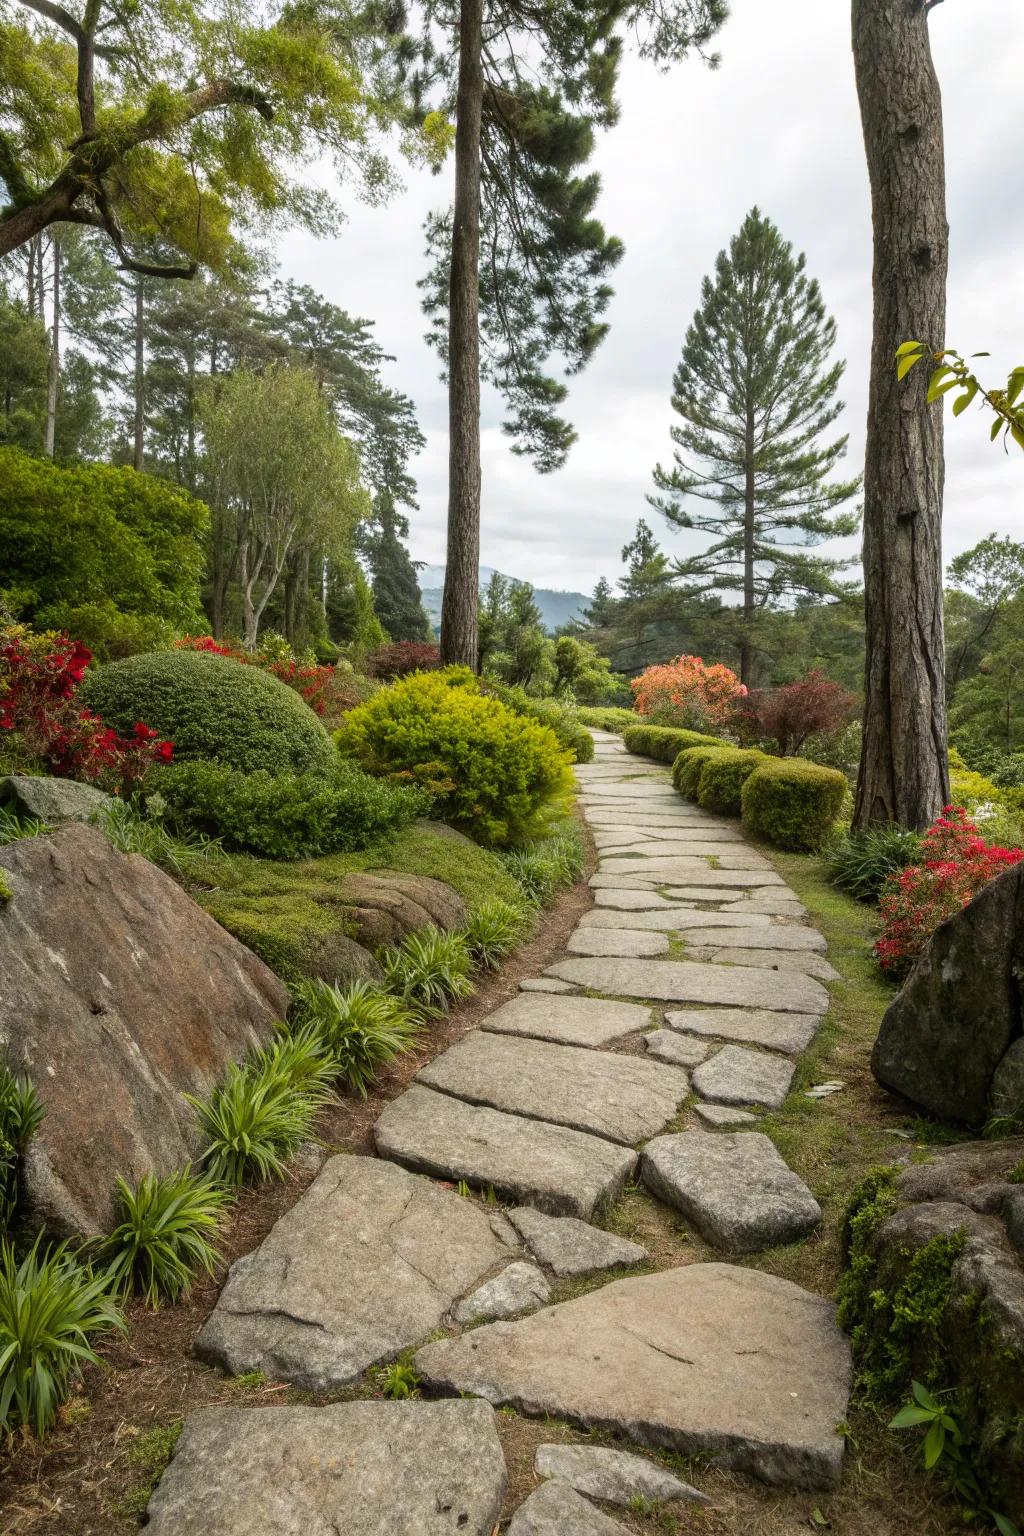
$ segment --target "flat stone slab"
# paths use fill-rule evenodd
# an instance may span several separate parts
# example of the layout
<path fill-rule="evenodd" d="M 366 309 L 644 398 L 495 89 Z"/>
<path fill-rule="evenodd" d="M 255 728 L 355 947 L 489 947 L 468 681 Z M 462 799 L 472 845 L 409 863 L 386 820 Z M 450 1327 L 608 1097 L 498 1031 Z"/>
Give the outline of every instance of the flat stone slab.
<path fill-rule="evenodd" d="M 670 836 L 655 838 L 651 836 L 602 851 L 601 868 L 614 869 L 619 859 L 661 858 L 718 859 L 725 867 L 759 869 L 767 867 L 762 855 L 753 850 L 745 850 L 734 843 L 728 843 L 708 837 L 706 833 L 700 832 L 690 837 Z"/>
<path fill-rule="evenodd" d="M 718 949 L 765 949 L 776 953 L 795 952 L 823 954 L 827 946 L 823 935 L 811 928 L 794 924 L 787 925 L 771 922 L 766 918 L 761 924 L 753 923 L 748 927 L 735 927 L 713 932 L 698 938 L 697 942 L 714 946 Z M 703 916 L 726 917 L 732 914 L 701 914 Z"/>
<path fill-rule="evenodd" d="M 390 1359 L 435 1331 L 454 1301 L 503 1260 L 515 1256 L 515 1249 L 497 1233 L 486 1209 L 390 1163 L 372 1157 L 333 1156 L 300 1200 L 278 1220 L 260 1247 L 234 1263 L 214 1310 L 196 1339 L 197 1354 L 235 1374 L 256 1370 L 307 1389 L 323 1391 L 353 1383 L 370 1366 Z"/>
<path fill-rule="evenodd" d="M 642 1180 L 655 1195 L 679 1209 L 711 1244 L 730 1253 L 747 1254 L 803 1238 L 821 1222 L 822 1211 L 807 1186 L 787 1165 L 770 1139 L 759 1132 L 718 1133 L 695 1130 L 655 1138 L 644 1147 L 641 1163 Z"/>
<path fill-rule="evenodd" d="M 561 994 L 565 995 L 574 994 L 576 990 L 571 984 L 560 982 L 553 978 L 535 977 L 520 980 L 519 986 L 520 992 L 529 993 Z"/>
<path fill-rule="evenodd" d="M 817 978 L 822 981 L 838 980 L 839 974 L 823 955 L 805 951 L 771 950 L 747 947 L 734 949 L 717 943 L 717 935 L 711 933 L 707 944 L 698 957 L 715 964 L 759 967 L 781 973 L 799 973 Z"/>
<path fill-rule="evenodd" d="M 560 1278 L 642 1263 L 648 1256 L 648 1250 L 638 1244 L 574 1218 L 554 1217 L 530 1207 L 519 1207 L 507 1212 L 508 1220 L 539 1261 Z"/>
<path fill-rule="evenodd" d="M 756 914 L 804 917 L 808 914 L 805 907 L 788 888 L 781 888 L 777 891 L 760 891 L 751 893 L 744 899 L 730 904 L 728 909 L 750 914 Z"/>
<path fill-rule="evenodd" d="M 595 889 L 595 902 L 597 906 L 622 911 L 671 910 L 673 905 L 653 889 L 636 889 L 623 886 L 618 888 L 603 887 Z"/>
<path fill-rule="evenodd" d="M 474 1105 L 416 1084 L 384 1108 L 373 1132 L 380 1155 L 441 1178 L 465 1181 L 481 1189 L 492 1187 L 500 1197 L 554 1214 L 590 1218 L 599 1207 L 616 1199 L 638 1162 L 634 1152 L 600 1137 Z"/>
<path fill-rule="evenodd" d="M 820 1016 L 776 1012 L 760 1008 L 743 1009 L 720 1008 L 704 1010 L 671 1010 L 665 1014 L 665 1023 L 670 1029 L 709 1038 L 717 1038 L 762 1046 L 791 1055 L 799 1055 L 811 1042 L 821 1024 Z"/>
<path fill-rule="evenodd" d="M 603 862 L 603 872 L 631 874 L 654 879 L 661 885 L 704 884 L 711 886 L 726 885 L 745 888 L 749 886 L 774 885 L 782 880 L 758 855 L 726 855 L 718 855 L 718 867 L 713 867 L 705 859 L 689 856 L 621 857 Z"/>
<path fill-rule="evenodd" d="M 613 928 L 593 928 L 582 926 L 569 937 L 566 946 L 567 953 L 587 956 L 644 957 L 668 953 L 670 948 L 667 935 L 663 932 L 636 930 L 621 926 Z"/>
<path fill-rule="evenodd" d="M 721 1103 L 737 1105 L 758 1104 L 770 1109 L 780 1108 L 789 1090 L 795 1070 L 795 1064 L 781 1056 L 748 1050 L 736 1045 L 726 1045 L 707 1061 L 694 1070 L 692 1082 L 694 1089 L 704 1097 Z"/>
<path fill-rule="evenodd" d="M 148 1504 L 147 1536 L 341 1536 L 491 1536 L 497 1526 L 506 1484 L 505 1464 L 491 1408 L 481 1402 L 356 1402 L 328 1406 L 230 1407 L 201 1409 L 188 1417 L 172 1458 Z"/>
<path fill-rule="evenodd" d="M 532 1415 L 553 1415 L 586 1428 L 618 1432 L 637 1443 L 708 1455 L 722 1465 L 782 1486 L 826 1490 L 839 1482 L 844 1442 L 835 1427 L 845 1418 L 850 1382 L 849 1346 L 835 1322 L 834 1305 L 784 1279 L 757 1270 L 715 1263 L 695 1264 L 616 1281 L 518 1322 L 490 1324 L 455 1339 L 426 1344 L 415 1356 L 415 1369 L 431 1389 L 474 1394 Z"/>
<path fill-rule="evenodd" d="M 610 909 L 598 906 L 586 912 L 580 920 L 579 928 L 615 929 L 626 926 L 634 930 L 687 933 L 702 930 L 716 930 L 705 938 L 702 933 L 697 942 L 706 943 L 719 942 L 719 931 L 736 928 L 749 935 L 752 924 L 763 928 L 767 936 L 783 930 L 767 916 L 746 918 L 731 912 L 708 911 L 669 904 L 666 909 L 642 910 L 631 915 L 627 922 Z"/>
<path fill-rule="evenodd" d="M 656 1029 L 644 1035 L 644 1043 L 647 1053 L 657 1060 L 687 1068 L 697 1067 L 707 1056 L 711 1046 L 707 1043 L 692 1036 L 688 1037 L 672 1030 Z"/>
<path fill-rule="evenodd" d="M 686 1074 L 633 1055 L 622 1055 L 474 1030 L 418 1072 L 416 1081 L 474 1104 L 481 1104 L 504 1112 L 588 1132 L 630 1146 L 656 1134 L 673 1117 L 690 1090 Z"/>
<path fill-rule="evenodd" d="M 567 1484 L 551 1480 L 534 1491 L 517 1509 L 507 1529 L 507 1536 L 631 1536 L 626 1527 L 590 1503 Z"/>
<path fill-rule="evenodd" d="M 488 1031 L 573 1045 L 600 1048 L 633 1033 L 646 1029 L 651 1021 L 650 1010 L 639 1005 L 573 995 L 567 998 L 541 998 L 519 995 L 482 1020 L 481 1027 Z M 540 978 L 569 993 L 575 992 L 571 985 L 547 978 Z"/>
<path fill-rule="evenodd" d="M 540 1476 L 557 1480 L 592 1498 L 627 1507 L 637 1498 L 662 1502 L 680 1501 L 707 1504 L 711 1502 L 708 1497 L 664 1468 L 644 1458 L 629 1453 L 597 1446 L 548 1444 L 539 1446 L 535 1456 L 535 1471 Z"/>
<path fill-rule="evenodd" d="M 746 1126 L 756 1125 L 758 1117 L 748 1111 L 735 1107 L 708 1103 L 698 1102 L 693 1107 L 698 1117 L 706 1124 L 716 1128 L 741 1125 Z"/>
<path fill-rule="evenodd" d="M 648 869 L 648 878 L 656 878 L 669 896 L 678 899 L 692 899 L 679 893 L 676 887 L 714 889 L 718 893 L 714 899 L 725 900 L 731 893 L 736 897 L 743 890 L 782 886 L 782 877 L 770 869 L 747 871 L 706 867 L 692 868 L 685 860 L 665 861 L 675 867 L 665 871 L 646 860 L 641 867 Z"/>
<path fill-rule="evenodd" d="M 729 1005 L 819 1015 L 828 1011 L 828 994 L 818 981 L 802 974 L 783 974 L 769 969 L 669 961 L 644 962 L 630 959 L 566 958 L 550 967 L 545 973 L 609 995 L 669 1001 Z"/>
<path fill-rule="evenodd" d="M 694 840 L 710 842 L 719 845 L 724 843 L 734 845 L 743 843 L 742 834 L 730 825 L 682 820 L 677 823 L 650 823 L 642 827 L 632 819 L 616 826 L 598 824 L 593 827 L 594 840 L 597 847 L 627 847 L 632 843 L 675 841 L 689 842 Z"/>
<path fill-rule="evenodd" d="M 456 1323 L 465 1324 L 475 1320 L 489 1321 L 511 1317 L 534 1310 L 550 1300 L 550 1288 L 544 1274 L 534 1264 L 518 1261 L 509 1265 L 498 1275 L 487 1281 L 457 1305 L 453 1313 Z"/>

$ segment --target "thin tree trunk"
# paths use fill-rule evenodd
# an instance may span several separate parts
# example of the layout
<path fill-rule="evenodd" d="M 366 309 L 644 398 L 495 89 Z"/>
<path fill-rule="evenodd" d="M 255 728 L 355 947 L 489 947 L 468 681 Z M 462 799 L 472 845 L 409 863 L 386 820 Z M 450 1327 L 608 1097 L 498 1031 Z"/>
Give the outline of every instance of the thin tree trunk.
<path fill-rule="evenodd" d="M 61 266 L 61 250 L 58 238 L 55 233 L 51 238 L 53 262 L 52 295 L 52 319 L 51 342 L 48 364 L 47 399 L 44 444 L 44 454 L 53 460 L 55 449 L 55 432 L 60 372 Z"/>
<path fill-rule="evenodd" d="M 924 0 L 853 0 L 853 49 L 872 196 L 874 251 L 873 279 L 874 315 L 864 487 L 864 551 L 866 643 L 864 735 L 854 817 L 856 827 L 891 822 L 916 829 L 929 825 L 949 798 L 942 592 L 941 527 L 944 470 L 942 404 L 926 405 L 928 369 L 924 364 L 898 384 L 894 353 L 903 340 L 920 340 L 936 350 L 944 345 L 948 228 L 946 217 L 941 97 L 930 49 Z"/>
<path fill-rule="evenodd" d="M 478 612 L 481 478 L 480 451 L 479 305 L 480 149 L 483 87 L 482 56 L 482 0 L 462 0 L 460 19 L 460 48 L 455 159 L 455 192 L 449 302 L 449 493 L 446 568 L 440 628 L 441 663 L 476 667 Z"/>
<path fill-rule="evenodd" d="M 750 689 L 753 685 L 754 651 L 752 632 L 755 608 L 754 565 L 755 539 L 755 487 L 753 438 L 754 434 L 753 408 L 748 403 L 745 440 L 744 570 L 744 584 L 740 670 L 740 682 Z"/>
<path fill-rule="evenodd" d="M 143 278 L 139 275 L 136 280 L 135 307 L 134 405 L 134 468 L 140 472 L 144 470 L 145 390 L 144 307 Z"/>

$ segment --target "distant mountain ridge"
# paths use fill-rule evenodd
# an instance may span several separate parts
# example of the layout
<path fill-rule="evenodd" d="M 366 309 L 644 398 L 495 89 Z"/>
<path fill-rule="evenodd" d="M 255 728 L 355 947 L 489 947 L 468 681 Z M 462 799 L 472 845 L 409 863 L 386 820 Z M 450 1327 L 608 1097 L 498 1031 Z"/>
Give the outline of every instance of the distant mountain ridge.
<path fill-rule="evenodd" d="M 582 613 L 590 600 L 588 594 L 552 589 L 534 588 L 534 596 L 541 613 L 544 627 L 552 633 Z M 435 629 L 440 623 L 441 602 L 445 573 L 445 565 L 425 565 L 418 572 L 423 605 Z M 494 573 L 494 568 L 483 566 L 479 569 L 481 590 L 485 587 Z"/>

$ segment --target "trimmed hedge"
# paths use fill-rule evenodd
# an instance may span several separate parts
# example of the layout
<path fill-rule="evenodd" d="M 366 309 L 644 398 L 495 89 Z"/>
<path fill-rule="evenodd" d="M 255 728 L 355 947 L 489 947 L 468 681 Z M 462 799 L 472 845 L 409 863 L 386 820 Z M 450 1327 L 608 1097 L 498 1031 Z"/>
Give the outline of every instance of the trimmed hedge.
<path fill-rule="evenodd" d="M 678 792 L 685 798 L 695 802 L 698 797 L 700 776 L 706 762 L 722 752 L 736 750 L 723 742 L 718 744 L 712 744 L 688 747 L 679 752 L 673 762 L 672 773 L 673 783 Z"/>
<path fill-rule="evenodd" d="M 741 798 L 743 786 L 752 772 L 767 760 L 765 754 L 757 750 L 726 749 L 713 751 L 704 761 L 697 781 L 697 798 L 700 806 L 716 814 L 727 816 L 739 816 L 741 812 Z"/>
<path fill-rule="evenodd" d="M 818 848 L 839 815 L 847 789 L 847 780 L 840 771 L 824 768 L 800 758 L 767 758 L 747 779 L 742 790 L 742 817 L 745 830 L 780 847 L 796 851 L 812 851 Z"/>
<path fill-rule="evenodd" d="M 608 706 L 578 706 L 577 715 L 582 724 L 588 727 L 620 735 L 628 728 L 637 723 L 638 716 L 630 709 Z"/>
<path fill-rule="evenodd" d="M 122 736 L 130 736 L 136 722 L 142 721 L 174 744 L 175 761 L 203 760 L 219 762 L 246 773 L 255 771 L 329 774 L 337 760 L 330 739 L 319 719 L 296 692 L 268 672 L 214 654 L 180 650 L 130 657 L 87 672 L 78 696 L 84 706 L 94 711 Z"/>
<path fill-rule="evenodd" d="M 628 751 L 641 755 L 645 755 L 667 763 L 673 763 L 680 752 L 692 748 L 712 746 L 727 746 L 731 744 L 716 737 L 690 730 L 646 725 L 632 725 L 623 732 L 623 738 Z"/>

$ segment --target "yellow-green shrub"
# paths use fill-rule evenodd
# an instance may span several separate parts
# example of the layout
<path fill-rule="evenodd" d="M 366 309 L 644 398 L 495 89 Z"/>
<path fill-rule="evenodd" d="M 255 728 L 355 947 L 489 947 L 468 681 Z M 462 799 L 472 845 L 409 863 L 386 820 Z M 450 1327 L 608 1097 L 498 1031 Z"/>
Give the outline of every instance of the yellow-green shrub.
<path fill-rule="evenodd" d="M 577 706 L 577 717 L 584 726 L 619 735 L 638 720 L 634 710 L 609 706 Z"/>
<path fill-rule="evenodd" d="M 697 801 L 700 775 L 706 762 L 712 757 L 723 751 L 733 750 L 724 742 L 717 745 L 707 745 L 687 747 L 680 751 L 674 760 L 672 771 L 673 785 L 684 798 Z"/>
<path fill-rule="evenodd" d="M 766 760 L 766 755 L 758 750 L 727 749 L 712 751 L 703 762 L 697 782 L 697 798 L 701 807 L 719 815 L 738 816 L 741 811 L 741 796 L 744 783 L 753 771 Z"/>
<path fill-rule="evenodd" d="M 564 804 L 571 787 L 570 754 L 562 749 L 552 729 L 515 712 L 496 699 L 482 694 L 468 669 L 454 668 L 439 672 L 411 674 L 348 713 L 335 739 L 342 754 L 355 759 L 368 772 L 427 787 L 435 797 L 435 814 L 489 846 L 517 845 L 540 833 L 554 810 Z"/>
<path fill-rule="evenodd" d="M 630 726 L 623 731 L 623 739 L 628 751 L 641 755 L 645 755 L 667 763 L 673 763 L 680 752 L 690 748 L 712 745 L 729 745 L 712 736 L 685 729 L 636 724 Z"/>
<path fill-rule="evenodd" d="M 741 795 L 743 825 L 746 830 L 783 848 L 808 852 L 819 846 L 840 812 L 847 789 L 847 781 L 842 773 L 796 758 L 766 758 L 747 778 Z"/>

